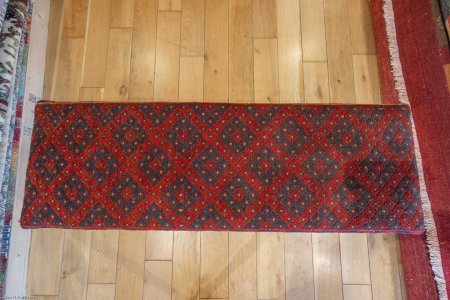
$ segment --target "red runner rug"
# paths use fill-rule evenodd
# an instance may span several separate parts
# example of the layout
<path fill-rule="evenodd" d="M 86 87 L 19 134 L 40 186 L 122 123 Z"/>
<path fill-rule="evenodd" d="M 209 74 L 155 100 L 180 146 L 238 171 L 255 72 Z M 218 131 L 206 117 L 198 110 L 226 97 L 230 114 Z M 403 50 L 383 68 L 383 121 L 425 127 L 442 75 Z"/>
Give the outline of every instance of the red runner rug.
<path fill-rule="evenodd" d="M 410 103 L 421 150 L 424 177 L 431 205 L 427 210 L 431 217 L 426 223 L 426 235 L 414 236 L 400 236 L 403 267 L 408 299 L 412 300 L 433 299 L 447 299 L 450 292 L 450 209 L 448 200 L 450 193 L 450 157 L 447 152 L 450 147 L 450 97 L 443 65 L 450 63 L 450 53 L 447 46 L 439 46 L 433 12 L 430 0 L 409 1 L 405 0 L 373 0 L 370 2 L 377 47 L 377 52 L 384 98 L 387 103 Z"/>
<path fill-rule="evenodd" d="M 158 103 L 125 104 L 113 103 L 91 103 L 69 104 L 37 103 L 21 225 L 26 228 L 48 227 L 98 229 L 164 229 L 276 231 L 394 232 L 423 233 L 423 223 L 409 107 L 403 105 L 375 106 L 307 105 L 168 104 Z"/>

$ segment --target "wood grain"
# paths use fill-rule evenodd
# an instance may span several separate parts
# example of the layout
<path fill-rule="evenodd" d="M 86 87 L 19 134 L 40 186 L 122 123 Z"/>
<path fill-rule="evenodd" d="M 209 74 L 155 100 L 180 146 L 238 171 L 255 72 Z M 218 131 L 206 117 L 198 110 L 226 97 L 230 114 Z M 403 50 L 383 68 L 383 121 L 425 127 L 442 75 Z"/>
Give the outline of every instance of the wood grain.
<path fill-rule="evenodd" d="M 146 261 L 145 265 L 144 286 L 143 299 L 171 300 L 171 291 L 172 269 L 172 261 Z"/>
<path fill-rule="evenodd" d="M 343 103 L 355 103 L 355 96 L 353 76 L 353 72 L 352 49 L 351 44 L 347 0 L 324 0 L 324 5 L 326 32 L 326 36 L 328 63 L 329 80 L 330 90 L 330 96 L 332 102 Z"/>
<path fill-rule="evenodd" d="M 157 31 L 157 0 L 135 0 L 135 9 L 133 35 L 133 40 L 131 50 L 130 80 L 129 85 L 129 98 L 142 98 L 153 99 L 155 68 L 156 45 Z"/>
<path fill-rule="evenodd" d="M 210 102 L 228 102 L 228 0 L 206 0 L 205 7 L 205 36 L 204 91 L 204 100 Z"/>
<path fill-rule="evenodd" d="M 181 11 L 182 1 L 183 0 L 159 0 L 158 10 L 163 11 L 171 11 L 169 10 L 176 11 Z"/>
<path fill-rule="evenodd" d="M 69 230 L 65 232 L 64 247 L 62 259 L 62 267 L 60 283 L 60 289 L 59 294 L 62 299 L 85 299 L 87 295 L 87 281 L 89 260 L 91 239 L 91 232 L 83 230 Z"/>
<path fill-rule="evenodd" d="M 112 0 L 111 11 L 111 16 L 110 27 L 133 27 L 134 8 L 134 4 L 135 0 Z"/>
<path fill-rule="evenodd" d="M 287 102 L 299 103 L 304 99 L 303 84 L 302 51 L 301 44 L 300 21 L 299 1 L 295 0 L 279 0 L 277 3 L 277 23 L 278 37 L 277 41 L 278 45 L 279 79 L 279 83 L 280 101 Z"/>
<path fill-rule="evenodd" d="M 355 95 L 359 103 L 376 104 L 382 104 L 381 90 L 379 78 L 377 59 L 375 55 L 354 55 L 353 58 L 354 75 L 355 87 Z"/>
<path fill-rule="evenodd" d="M 371 286 L 369 285 L 344 285 L 343 288 L 344 299 L 347 300 L 369 300 L 373 299 L 372 296 Z"/>
<path fill-rule="evenodd" d="M 106 63 L 108 44 L 111 4 L 111 0 L 98 0 L 89 2 L 89 13 L 83 66 L 82 80 L 81 87 L 103 87 L 105 81 Z"/>
<path fill-rule="evenodd" d="M 102 88 L 81 88 L 79 89 L 79 93 L 78 100 L 81 101 L 99 101 L 103 100 L 104 89 Z"/>
<path fill-rule="evenodd" d="M 262 232 L 257 234 L 257 267 L 258 299 L 285 299 L 285 280 L 284 243 L 284 237 L 283 233 L 274 233 Z"/>
<path fill-rule="evenodd" d="M 87 296 L 87 300 L 107 300 L 114 299 L 115 295 L 115 285 L 113 284 L 89 284 L 88 287 Z"/>
<path fill-rule="evenodd" d="M 59 58 L 56 69 L 56 76 L 57 80 L 54 85 L 54 90 L 51 97 L 52 99 L 77 101 L 78 97 L 78 92 L 81 79 L 81 69 L 83 57 L 84 38 L 62 38 L 59 54 Z"/>
<path fill-rule="evenodd" d="M 300 0 L 302 39 L 303 61 L 311 61 L 315 62 L 322 61 L 327 61 L 327 47 L 324 16 L 324 5 L 323 0 Z"/>
<path fill-rule="evenodd" d="M 278 68 L 277 47 L 277 39 L 254 39 L 254 96 L 256 102 L 267 103 L 275 103 L 279 102 Z"/>
<path fill-rule="evenodd" d="M 204 21 L 205 17 L 205 0 L 186 0 L 182 2 L 181 27 L 181 45 L 180 56 L 203 56 L 204 52 L 204 43 L 205 25 Z"/>
<path fill-rule="evenodd" d="M 303 62 L 304 78 L 305 103 L 328 103 L 330 100 L 329 90 L 328 71 L 328 67 L 326 62 Z"/>
<path fill-rule="evenodd" d="M 176 231 L 174 233 L 173 268 L 177 271 L 173 273 L 172 282 L 172 299 L 176 300 L 179 299 L 199 299 L 200 256 L 200 232 Z"/>
<path fill-rule="evenodd" d="M 146 240 L 146 235 L 145 231 L 131 231 L 121 230 L 119 234 L 119 244 L 117 260 L 117 269 L 116 282 L 115 299 L 142 299 L 143 295 L 144 279 L 145 244 Z"/>
<path fill-rule="evenodd" d="M 62 37 L 69 37 L 74 38 L 85 37 L 85 32 L 87 15 L 88 11 L 88 0 L 66 0 L 64 4 L 64 15 L 63 30 Z"/>
<path fill-rule="evenodd" d="M 106 74 L 104 96 L 104 100 L 124 100 L 128 99 L 129 82 L 130 66 L 131 50 L 132 32 L 131 28 L 114 28 L 109 30 L 109 38 L 108 49 Z"/>
<path fill-rule="evenodd" d="M 286 300 L 292 300 L 296 299 L 303 300 L 314 299 L 314 287 L 313 264 L 312 241 L 311 233 L 287 233 L 284 235 L 285 251 L 285 263 L 286 285 Z"/>
<path fill-rule="evenodd" d="M 277 38 L 277 8 L 276 10 L 277 2 L 274 0 L 253 0 L 253 16 L 254 14 L 253 23 L 253 38 Z"/>
<path fill-rule="evenodd" d="M 146 260 L 172 260 L 173 250 L 173 231 L 148 231 L 146 238 Z"/>
<path fill-rule="evenodd" d="M 355 54 L 376 54 L 375 40 L 372 27 L 371 19 L 371 15 L 369 5 L 369 1 L 365 0 L 348 0 L 348 7 L 350 19 L 351 37 L 353 52 Z"/>
<path fill-rule="evenodd" d="M 341 267 L 340 260 L 339 235 L 335 233 L 312 233 L 314 275 L 315 299 L 343 299 Z"/>
<path fill-rule="evenodd" d="M 257 262 L 256 254 L 257 250 L 256 243 L 256 233 L 230 232 L 229 235 L 229 299 L 257 299 L 257 280 L 256 276 Z"/>
<path fill-rule="evenodd" d="M 253 5 L 251 0 L 229 0 L 230 5 L 229 10 L 229 94 L 230 100 L 239 102 L 244 101 L 254 101 L 253 90 L 253 38 L 252 34 L 253 28 L 253 16 L 252 11 Z"/>
<path fill-rule="evenodd" d="M 200 284 L 200 298 L 228 298 L 228 232 L 201 232 L 201 261 Z"/>
<path fill-rule="evenodd" d="M 344 234 L 339 234 L 340 240 L 341 254 L 342 276 L 343 284 L 370 284 L 370 271 L 367 241 L 367 235 L 358 233 L 346 233 Z"/>
<path fill-rule="evenodd" d="M 38 229 L 33 230 L 29 260 L 28 279 L 29 277 L 28 292 L 29 295 L 59 295 L 59 284 L 65 232 L 57 229 Z"/>
<path fill-rule="evenodd" d="M 64 1 L 50 1 L 50 8 L 48 24 L 48 29 L 47 42 L 45 67 L 43 97 L 46 99 L 51 99 L 54 87 L 55 75 L 59 49 L 61 44 L 60 40 L 62 34 L 64 10 Z"/>
<path fill-rule="evenodd" d="M 376 234 L 368 236 L 368 241 L 370 264 L 371 267 L 370 272 L 371 276 L 373 299 L 402 299 L 401 286 L 399 272 L 399 267 L 396 259 L 397 255 L 395 245 L 395 239 L 393 234 Z"/>
<path fill-rule="evenodd" d="M 119 230 L 109 230 L 107 231 L 96 231 L 92 232 L 91 243 L 91 248 L 88 281 L 90 283 L 116 283 L 116 274 L 117 258 L 119 234 Z"/>
<path fill-rule="evenodd" d="M 203 101 L 203 87 L 204 65 L 204 57 L 202 56 L 196 57 L 192 56 L 180 57 L 180 59 L 179 99 L 181 101 L 199 101 L 199 102 Z"/>
<path fill-rule="evenodd" d="M 178 100 L 179 68 L 179 64 L 180 60 L 179 56 L 180 50 L 180 12 L 158 12 L 158 18 L 157 41 L 156 56 L 154 97 L 156 100 L 173 101 Z"/>

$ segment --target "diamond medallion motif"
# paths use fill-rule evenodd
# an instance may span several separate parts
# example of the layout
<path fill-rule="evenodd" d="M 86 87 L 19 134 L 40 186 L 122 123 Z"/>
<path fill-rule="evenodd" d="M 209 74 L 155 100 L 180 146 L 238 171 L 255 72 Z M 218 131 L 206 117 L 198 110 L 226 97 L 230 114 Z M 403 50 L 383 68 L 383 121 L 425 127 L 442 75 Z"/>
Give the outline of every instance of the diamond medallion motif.
<path fill-rule="evenodd" d="M 230 206 L 235 213 L 239 216 L 253 203 L 258 196 L 255 191 L 245 180 L 241 175 L 237 175 L 230 181 L 222 192 L 221 196 L 224 202 Z"/>
<path fill-rule="evenodd" d="M 190 207 L 200 200 L 201 196 L 200 191 L 186 178 L 187 177 L 183 175 L 179 177 L 164 191 L 163 196 L 164 200 L 169 204 L 178 215 L 183 215 L 188 211 Z"/>
<path fill-rule="evenodd" d="M 130 116 L 125 122 L 121 124 L 119 128 L 115 131 L 113 137 L 117 143 L 125 153 L 129 155 L 135 151 L 145 140 L 147 136 L 145 131 L 133 116 Z"/>
<path fill-rule="evenodd" d="M 385 131 L 382 137 L 383 141 L 388 144 L 390 148 L 400 156 L 402 157 L 406 156 L 409 150 L 412 145 L 412 137 L 411 132 L 407 130 L 407 128 L 403 125 L 401 121 L 396 118 L 394 118 L 390 123 L 388 127 Z"/>
<path fill-rule="evenodd" d="M 297 108 L 305 117 L 309 119 L 309 120 L 313 126 L 318 127 L 320 127 L 328 118 L 331 115 L 332 111 L 328 107 L 324 106 L 315 106 L 317 107 L 311 106 L 312 107 L 306 106 L 297 106 Z"/>
<path fill-rule="evenodd" d="M 44 181 L 48 184 L 51 182 L 63 171 L 67 164 L 63 157 L 53 145 L 50 145 L 41 156 L 39 160 L 34 163 L 34 167 L 37 168 L 39 174 Z"/>
<path fill-rule="evenodd" d="M 164 122 L 171 114 L 175 108 L 173 105 L 167 105 L 161 106 L 157 105 L 153 106 L 149 105 L 142 106 L 142 110 L 144 114 L 154 125 L 154 126 L 158 126 Z"/>
<path fill-rule="evenodd" d="M 397 205 L 401 207 L 404 212 L 410 217 L 413 217 L 419 207 L 421 202 L 420 197 L 420 192 L 417 186 L 414 182 L 410 177 L 405 177 L 396 188 L 394 192 L 390 195 L 393 200 Z"/>
<path fill-rule="evenodd" d="M 375 146 L 370 153 L 366 158 L 360 165 L 359 170 L 365 174 L 375 183 L 380 187 L 385 186 L 395 172 L 397 167 Z"/>
<path fill-rule="evenodd" d="M 350 176 L 340 185 L 338 189 L 333 196 L 333 199 L 336 199 L 339 203 L 347 212 L 350 216 L 355 217 L 357 216 L 365 210 L 372 200 L 373 198 L 370 192 L 360 183 L 352 176 Z"/>
<path fill-rule="evenodd" d="M 338 163 L 324 150 L 320 147 L 318 147 L 313 154 L 308 157 L 302 166 L 305 171 L 316 180 L 319 184 L 323 186 L 332 179 L 335 174 L 339 171 L 340 167 Z"/>
<path fill-rule="evenodd" d="M 367 126 L 371 127 L 375 126 L 383 115 L 383 114 L 382 110 L 380 113 L 380 109 L 375 109 L 371 107 L 360 107 L 356 108 L 351 109 Z"/>
<path fill-rule="evenodd" d="M 227 105 L 217 105 L 213 106 L 211 105 L 207 106 L 196 105 L 193 109 L 200 118 L 210 127 L 214 125 L 227 109 Z"/>
<path fill-rule="evenodd" d="M 133 209 L 145 196 L 144 190 L 135 182 L 131 176 L 127 174 L 122 177 L 119 181 L 115 183 L 113 187 L 109 192 L 109 196 L 117 205 L 124 214 L 128 215 Z"/>
<path fill-rule="evenodd" d="M 85 169 L 94 180 L 96 183 L 100 184 L 109 178 L 111 174 L 112 174 L 117 170 L 118 166 L 118 162 L 111 153 L 106 147 L 102 146 L 95 151 L 84 164 Z"/>
<path fill-rule="evenodd" d="M 273 136 L 273 138 L 281 147 L 284 151 L 293 155 L 298 154 L 309 140 L 308 136 L 302 128 L 297 124 L 293 118 L 287 118 L 278 130 Z"/>
<path fill-rule="evenodd" d="M 156 146 L 154 146 L 147 152 L 137 164 L 137 166 L 139 169 L 151 183 L 154 187 L 166 174 L 172 168 L 173 164 L 166 153 Z"/>
<path fill-rule="evenodd" d="M 256 176 L 263 185 L 268 186 L 278 175 L 282 170 L 284 166 L 279 158 L 267 147 L 263 146 L 253 157 L 247 165 L 248 169 Z"/>
<path fill-rule="evenodd" d="M 251 143 L 255 139 L 255 135 L 252 132 L 250 128 L 246 125 L 244 123 L 239 117 L 235 116 L 231 120 L 221 133 L 221 137 L 224 144 L 234 152 L 239 154 L 245 151 L 245 150 Z"/>
<path fill-rule="evenodd" d="M 114 119 L 119 114 L 121 110 L 121 106 L 113 107 L 112 109 L 106 110 L 103 109 L 99 106 L 93 106 L 92 105 L 91 110 L 92 113 L 99 122 L 104 126 Z"/>
<path fill-rule="evenodd" d="M 353 156 L 360 148 L 365 142 L 365 138 L 357 128 L 348 121 L 343 119 L 333 129 L 327 136 L 327 139 L 344 155 L 349 158 Z"/>
<path fill-rule="evenodd" d="M 264 128 L 265 127 L 270 123 L 277 114 L 280 109 L 279 108 L 279 107 L 272 106 L 268 106 L 263 108 L 257 108 L 253 106 L 246 106 L 246 109 L 251 116 L 256 120 L 260 127 Z"/>
<path fill-rule="evenodd" d="M 72 214 L 76 212 L 81 205 L 89 198 L 90 194 L 89 190 L 86 188 L 80 178 L 77 175 L 73 174 L 63 182 L 58 188 L 55 192 L 55 196 L 68 213 Z"/>
<path fill-rule="evenodd" d="M 216 149 L 212 147 L 208 147 L 194 160 L 192 164 L 192 168 L 203 178 L 204 182 L 209 185 L 213 185 L 224 173 L 231 166 L 220 154 Z"/>
<path fill-rule="evenodd" d="M 306 228 L 314 229 L 318 229 L 322 228 L 326 229 L 330 227 L 334 229 L 341 228 L 342 224 L 339 220 L 335 213 L 328 207 L 324 205 L 317 212 L 306 224 Z"/>
<path fill-rule="evenodd" d="M 165 135 L 166 138 L 170 143 L 181 155 L 185 156 L 200 140 L 200 133 L 195 127 L 186 117 L 181 117 L 171 128 Z"/>
<path fill-rule="evenodd" d="M 94 139 L 94 132 L 83 117 L 79 117 L 68 127 L 62 135 L 62 138 L 66 143 L 69 148 L 74 154 L 78 154 L 84 150 Z"/>
<path fill-rule="evenodd" d="M 299 178 L 293 176 L 280 188 L 276 195 L 279 200 L 291 213 L 295 217 L 297 217 L 304 212 L 305 209 L 310 205 L 314 198 L 314 195 L 308 187 L 303 184 Z"/>

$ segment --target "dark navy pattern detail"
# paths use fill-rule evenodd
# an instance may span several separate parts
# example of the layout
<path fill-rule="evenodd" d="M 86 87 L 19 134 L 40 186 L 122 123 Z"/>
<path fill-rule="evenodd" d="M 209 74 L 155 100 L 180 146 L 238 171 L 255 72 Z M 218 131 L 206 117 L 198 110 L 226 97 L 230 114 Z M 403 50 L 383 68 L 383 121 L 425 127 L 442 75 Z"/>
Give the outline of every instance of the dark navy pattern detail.
<path fill-rule="evenodd" d="M 146 132 L 134 117 L 130 116 L 125 122 L 120 125 L 120 126 L 115 132 L 113 136 L 115 140 L 120 147 L 125 153 L 129 155 L 135 151 L 139 146 L 143 144 L 147 136 Z"/>
<path fill-rule="evenodd" d="M 359 151 L 360 147 L 365 143 L 365 138 L 361 132 L 353 125 L 349 121 L 345 120 L 341 120 L 338 124 L 327 137 L 330 142 L 344 155 L 349 158 Z"/>
<path fill-rule="evenodd" d="M 281 161 L 271 150 L 266 147 L 262 147 L 253 157 L 251 161 L 247 165 L 248 169 L 256 176 L 263 185 L 268 186 L 278 175 L 282 170 L 284 166 Z"/>
<path fill-rule="evenodd" d="M 200 135 L 199 132 L 191 122 L 187 118 L 181 117 L 172 128 L 166 133 L 165 137 L 170 143 L 181 155 L 185 156 L 192 148 L 196 146 L 200 139 Z"/>
<path fill-rule="evenodd" d="M 235 214 L 239 216 L 243 214 L 250 205 L 254 202 L 257 197 L 255 190 L 247 183 L 241 175 L 236 175 L 227 185 L 224 189 L 221 194 L 222 199 L 227 205 L 231 207 Z"/>
<path fill-rule="evenodd" d="M 302 150 L 306 143 L 310 140 L 304 130 L 297 124 L 293 118 L 287 118 L 277 132 L 273 135 L 273 139 L 279 144 L 284 151 L 292 155 L 296 155 Z"/>
<path fill-rule="evenodd" d="M 314 178 L 316 182 L 323 186 L 328 183 L 339 170 L 340 166 L 327 152 L 320 147 L 317 147 L 315 152 L 306 159 L 302 166 L 307 173 Z"/>
<path fill-rule="evenodd" d="M 212 147 L 208 147 L 195 159 L 192 165 L 193 169 L 203 178 L 204 182 L 210 185 L 215 184 L 218 179 L 229 169 L 230 165 L 221 155 L 216 149 Z"/>
<path fill-rule="evenodd" d="M 159 183 L 159 182 L 167 173 L 172 168 L 173 164 L 166 152 L 162 151 L 161 149 L 155 146 L 144 155 L 137 165 L 142 174 L 148 179 L 153 186 Z"/>
<path fill-rule="evenodd" d="M 232 151 L 239 154 L 243 152 L 252 142 L 255 138 L 254 134 L 248 126 L 244 124 L 242 120 L 238 117 L 233 117 L 229 123 L 224 129 L 221 133 L 221 137 L 224 144 Z"/>
<path fill-rule="evenodd" d="M 314 194 L 298 177 L 293 176 L 281 187 L 277 193 L 277 197 L 280 201 L 290 212 L 296 218 L 303 213 L 306 208 L 310 205 L 314 198 Z"/>

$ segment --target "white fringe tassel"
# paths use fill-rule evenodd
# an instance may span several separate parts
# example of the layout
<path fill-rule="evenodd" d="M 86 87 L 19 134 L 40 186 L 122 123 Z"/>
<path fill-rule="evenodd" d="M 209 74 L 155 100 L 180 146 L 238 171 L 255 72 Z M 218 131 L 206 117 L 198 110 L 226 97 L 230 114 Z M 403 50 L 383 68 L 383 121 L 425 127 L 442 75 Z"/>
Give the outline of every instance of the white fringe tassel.
<path fill-rule="evenodd" d="M 448 300 L 446 285 L 443 269 L 438 237 L 434 218 L 432 213 L 430 201 L 427 193 L 423 170 L 422 160 L 416 130 L 413 119 L 411 114 L 411 119 L 415 149 L 415 155 L 416 159 L 420 185 L 420 193 L 424 218 L 424 222 L 426 233 L 426 240 L 431 264 L 438 290 L 440 300 Z M 398 95 L 399 101 L 405 104 L 410 105 L 401 64 L 396 32 L 395 21 L 395 17 L 393 9 L 392 0 L 383 0 L 383 12 L 386 25 L 386 28 L 390 58 L 395 87 Z"/>

